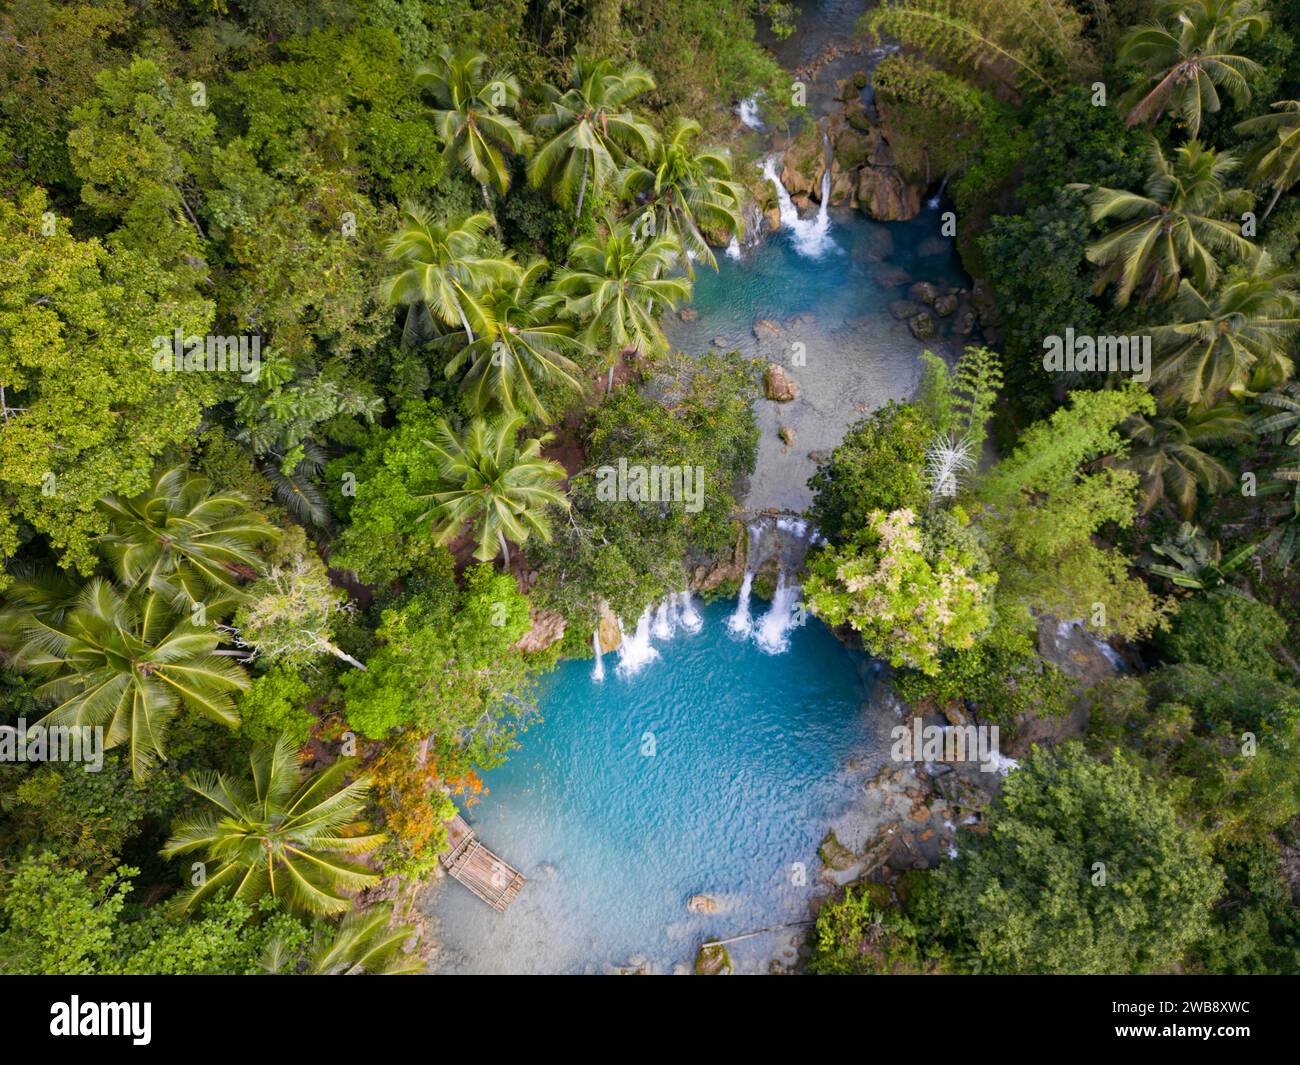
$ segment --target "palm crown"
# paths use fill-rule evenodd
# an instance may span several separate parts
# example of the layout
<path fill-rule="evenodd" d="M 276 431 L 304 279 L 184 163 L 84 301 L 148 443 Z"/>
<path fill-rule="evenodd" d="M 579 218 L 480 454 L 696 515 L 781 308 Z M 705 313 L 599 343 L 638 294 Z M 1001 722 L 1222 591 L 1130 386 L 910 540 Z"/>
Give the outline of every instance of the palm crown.
<path fill-rule="evenodd" d="M 1230 51 L 1244 36 L 1264 30 L 1269 19 L 1256 9 L 1252 0 L 1184 0 L 1163 6 L 1162 20 L 1134 28 L 1126 37 L 1119 51 L 1120 60 L 1139 64 L 1147 75 L 1127 97 L 1129 126 L 1153 121 L 1166 110 L 1181 119 L 1194 139 L 1199 133 L 1204 112 L 1219 112 L 1221 105 L 1218 88 L 1222 87 L 1238 107 L 1251 99 L 1247 78 L 1260 71 L 1258 63 Z"/>
<path fill-rule="evenodd" d="M 567 501 L 556 485 L 566 477 L 562 466 L 541 458 L 541 439 L 529 439 L 520 447 L 514 436 L 524 420 L 517 415 L 501 415 L 489 420 L 474 418 L 462 441 L 443 418 L 435 428 L 435 440 L 424 442 L 432 449 L 441 483 L 436 490 L 423 498 L 433 504 L 420 520 L 433 520 L 438 544 L 446 545 L 469 523 L 478 542 L 475 559 L 491 561 L 500 551 L 509 564 L 509 543 L 523 544 L 533 532 L 549 543 L 552 533 L 547 507 L 553 505 L 567 507 Z"/>
<path fill-rule="evenodd" d="M 1185 270 L 1201 290 L 1210 290 L 1216 283 L 1220 271 L 1214 255 L 1222 252 L 1240 260 L 1253 256 L 1256 247 L 1240 235 L 1237 225 L 1212 216 L 1226 204 L 1223 179 L 1236 165 L 1236 160 L 1193 142 L 1178 148 L 1170 160 L 1153 137 L 1148 148 L 1148 175 L 1144 193 L 1075 184 L 1068 187 L 1085 190 L 1093 222 L 1116 220 L 1120 224 L 1086 249 L 1089 260 L 1103 267 L 1096 286 L 1098 292 L 1114 281 L 1116 303 L 1126 306 L 1135 290 L 1147 297 L 1163 299 L 1173 296 Z"/>
<path fill-rule="evenodd" d="M 39 703 L 54 706 L 39 724 L 105 728 L 105 748 L 129 743 L 132 772 L 142 780 L 163 755 L 166 730 L 181 705 L 231 727 L 240 723 L 230 693 L 249 687 L 245 671 L 213 653 L 220 640 L 211 627 L 199 628 L 177 619 L 164 596 L 148 590 L 131 603 L 106 581 L 93 578 L 70 603 L 65 591 L 50 583 L 27 582 L 7 593 L 12 604 L 0 625 L 0 643 L 11 655 L 14 668 L 33 674 L 39 681 L 33 693 Z"/>
<path fill-rule="evenodd" d="M 214 618 L 246 597 L 238 582 L 255 577 L 262 568 L 258 545 L 279 537 L 279 532 L 252 512 L 245 497 L 235 492 L 214 493 L 209 482 L 179 466 L 158 473 L 151 487 L 142 495 L 126 500 L 110 494 L 99 503 L 110 516 L 111 531 L 99 537 L 99 546 L 112 565 L 118 582 L 133 594 L 147 590 L 161 595 L 178 610 L 188 610 L 201 603 Z"/>
<path fill-rule="evenodd" d="M 571 86 L 563 92 L 551 86 L 544 87 L 545 110 L 533 120 L 534 131 L 544 140 L 528 165 L 528 176 L 535 186 L 551 183 L 561 203 L 569 204 L 577 197 L 576 215 L 580 215 L 589 183 L 601 189 L 610 182 L 624 158 L 624 150 L 650 151 L 656 140 L 652 127 L 621 107 L 629 100 L 655 86 L 650 73 L 633 63 L 618 72 L 607 59 L 590 63 L 578 62 Z"/>
<path fill-rule="evenodd" d="M 1259 116 L 1239 123 L 1235 128 L 1238 133 L 1246 135 L 1265 135 L 1264 139 L 1247 157 L 1246 162 L 1252 167 L 1255 177 L 1273 186 L 1274 192 L 1264 214 L 1264 219 L 1270 215 L 1281 195 L 1300 181 L 1300 100 L 1281 100 L 1272 105 L 1273 113 Z"/>
<path fill-rule="evenodd" d="M 522 155 L 532 141 L 517 120 L 502 110 L 517 105 L 521 95 L 520 83 L 512 74 L 492 76 L 488 73 L 488 57 L 472 50 L 455 52 L 443 47 L 432 63 L 420 66 L 415 75 L 416 84 L 434 99 L 433 117 L 446 152 L 457 156 L 483 188 L 485 203 L 489 184 L 504 195 L 511 181 L 504 151 Z"/>
<path fill-rule="evenodd" d="M 180 898 L 180 908 L 188 912 L 218 892 L 230 889 L 234 897 L 251 903 L 266 895 L 282 900 L 288 909 L 299 913 L 336 914 L 348 909 L 350 895 L 380 880 L 368 867 L 340 856 L 365 854 L 382 842 L 383 836 L 356 833 L 370 783 L 364 776 L 343 784 L 352 763 L 343 758 L 326 768 L 307 775 L 299 768 L 295 745 L 282 737 L 272 746 L 257 747 L 250 756 L 251 784 L 216 773 L 198 773 L 186 781 L 188 787 L 218 809 L 178 820 L 162 853 L 168 857 L 203 852 L 214 866 L 201 884 Z"/>
<path fill-rule="evenodd" d="M 425 209 L 412 205 L 404 209 L 405 223 L 387 242 L 388 257 L 400 265 L 400 270 L 383 281 L 381 293 L 390 304 L 424 308 L 442 323 L 461 327 L 472 341 L 476 329 L 481 332 L 492 325 L 491 319 L 480 298 L 482 291 L 493 283 L 509 278 L 516 268 L 509 260 L 478 255 L 482 238 L 493 223 L 491 215 L 482 212 L 454 221 L 440 221 Z M 407 333 L 412 332 L 412 319 L 408 316 Z"/>
<path fill-rule="evenodd" d="M 538 385 L 560 385 L 581 393 L 584 387 L 579 375 L 582 371 L 568 355 L 582 351 L 582 344 L 573 337 L 571 327 L 557 320 L 557 309 L 563 298 L 541 290 L 541 282 L 548 265 L 540 259 L 484 294 L 481 300 L 492 326 L 485 333 L 466 345 L 460 333 L 449 335 L 438 343 L 463 345 L 445 368 L 450 377 L 468 364 L 469 369 L 462 382 L 476 411 L 482 412 L 494 404 L 507 413 L 523 413 L 545 424 L 551 417 L 538 394 Z"/>
<path fill-rule="evenodd" d="M 648 165 L 631 164 L 623 171 L 621 183 L 625 197 L 646 200 L 646 209 L 654 213 L 657 231 L 677 241 L 682 267 L 693 277 L 692 253 L 716 269 L 716 260 L 701 229 L 705 228 L 743 235 L 744 223 L 741 211 L 745 193 L 743 187 L 733 180 L 729 156 L 721 151 L 694 151 L 690 144 L 702 128 L 693 119 L 679 118 L 670 136 L 658 144 Z"/>

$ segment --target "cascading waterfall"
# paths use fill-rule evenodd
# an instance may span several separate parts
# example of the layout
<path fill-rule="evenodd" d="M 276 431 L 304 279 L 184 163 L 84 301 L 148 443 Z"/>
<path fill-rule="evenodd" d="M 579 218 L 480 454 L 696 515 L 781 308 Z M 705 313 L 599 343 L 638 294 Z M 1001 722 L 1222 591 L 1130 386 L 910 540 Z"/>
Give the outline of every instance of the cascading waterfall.
<path fill-rule="evenodd" d="M 822 202 L 814 219 L 802 219 L 781 180 L 777 166 L 779 156 L 771 155 L 764 160 L 762 170 L 764 177 L 771 182 L 776 191 L 782 228 L 790 231 L 796 252 L 806 257 L 819 258 L 830 250 L 838 247 L 829 236 L 829 221 L 828 210 L 830 175 L 828 169 L 823 176 Z"/>
<path fill-rule="evenodd" d="M 620 621 L 619 626 L 622 637 L 618 651 L 620 659 L 616 669 L 621 676 L 632 676 L 639 672 L 647 665 L 659 657 L 659 652 L 652 644 L 652 610 L 648 606 L 639 619 L 634 632 L 630 635 L 624 632 Z"/>
<path fill-rule="evenodd" d="M 742 250 L 738 238 L 733 234 L 725 250 L 725 255 L 734 260 L 739 260 L 742 256 Z"/>
<path fill-rule="evenodd" d="M 758 95 L 739 101 L 737 108 L 737 113 L 742 124 L 756 131 L 761 131 L 765 128 L 759 113 L 759 102 Z"/>
<path fill-rule="evenodd" d="M 689 633 L 698 633 L 702 628 L 704 623 L 694 604 L 690 590 L 686 590 L 676 594 L 675 599 L 678 612 L 678 623 Z"/>
<path fill-rule="evenodd" d="M 945 172 L 939 188 L 936 194 L 928 199 L 927 206 L 930 209 L 938 209 L 941 203 L 943 195 L 945 191 L 948 180 L 948 176 Z"/>
<path fill-rule="evenodd" d="M 604 680 L 605 676 L 605 672 L 603 662 L 603 657 L 598 625 L 593 631 L 592 643 L 594 655 L 594 665 L 592 675 L 593 680 L 599 682 Z"/>
<path fill-rule="evenodd" d="M 739 592 L 737 608 L 728 621 L 729 630 L 738 635 L 748 635 L 752 632 L 753 624 L 750 614 L 750 600 L 754 573 L 748 568 L 744 574 Z"/>
<path fill-rule="evenodd" d="M 795 607 L 801 600 L 802 586 L 795 582 L 787 583 L 784 567 L 778 573 L 777 585 L 769 609 L 759 620 L 754 631 L 755 640 L 762 651 L 771 654 L 780 654 L 789 649 L 789 633 L 796 623 Z"/>
<path fill-rule="evenodd" d="M 652 630 L 652 634 L 655 639 L 669 639 L 673 634 L 675 626 L 670 615 L 670 608 L 672 604 L 672 596 L 660 603 L 656 609 Z"/>

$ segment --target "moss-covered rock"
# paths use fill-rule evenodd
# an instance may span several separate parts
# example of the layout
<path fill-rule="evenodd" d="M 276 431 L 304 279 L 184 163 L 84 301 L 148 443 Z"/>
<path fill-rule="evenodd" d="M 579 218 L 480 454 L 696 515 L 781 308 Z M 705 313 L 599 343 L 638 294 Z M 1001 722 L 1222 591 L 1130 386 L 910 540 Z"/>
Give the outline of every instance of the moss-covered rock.
<path fill-rule="evenodd" d="M 695 962 L 695 975 L 732 975 L 734 970 L 729 953 L 724 945 L 713 943 L 705 943 L 699 949 Z"/>
<path fill-rule="evenodd" d="M 819 846 L 818 854 L 824 865 L 828 868 L 835 871 L 843 871 L 852 867 L 857 861 L 857 857 L 854 852 L 840 842 L 833 830 L 828 832 Z"/>

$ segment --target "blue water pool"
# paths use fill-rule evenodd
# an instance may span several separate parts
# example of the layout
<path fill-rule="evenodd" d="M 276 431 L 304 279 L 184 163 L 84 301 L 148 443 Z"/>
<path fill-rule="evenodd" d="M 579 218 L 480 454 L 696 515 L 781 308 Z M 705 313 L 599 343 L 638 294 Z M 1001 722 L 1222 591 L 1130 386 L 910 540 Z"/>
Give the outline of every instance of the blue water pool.
<path fill-rule="evenodd" d="M 702 607 L 703 627 L 656 642 L 660 656 L 630 678 L 616 670 L 617 655 L 605 655 L 605 680 L 596 682 L 591 661 L 568 661 L 543 680 L 538 700 L 545 719 L 531 727 L 507 764 L 485 775 L 489 794 L 466 814 L 485 843 L 529 877 L 512 909 L 499 915 L 455 882 L 442 881 L 429 906 L 444 948 L 436 965 L 448 972 L 600 972 L 638 958 L 664 973 L 690 964 L 701 941 L 805 919 L 818 884 L 816 851 L 831 816 L 847 804 L 873 746 L 873 728 L 864 707 L 866 666 L 815 620 L 791 631 L 788 651 L 774 655 L 730 633 L 726 622 L 735 602 Z M 764 970 L 771 958 L 788 961 L 797 927 L 735 944 L 731 952 L 739 969 Z M 712 915 L 688 912 L 688 900 L 705 892 L 720 903 Z"/>

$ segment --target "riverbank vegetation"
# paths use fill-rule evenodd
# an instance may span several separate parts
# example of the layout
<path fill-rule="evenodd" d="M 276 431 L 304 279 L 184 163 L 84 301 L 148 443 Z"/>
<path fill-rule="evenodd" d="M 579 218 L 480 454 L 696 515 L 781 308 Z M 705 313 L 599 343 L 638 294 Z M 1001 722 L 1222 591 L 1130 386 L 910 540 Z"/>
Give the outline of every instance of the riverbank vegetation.
<path fill-rule="evenodd" d="M 737 497 L 756 460 L 759 367 L 736 352 L 673 352 L 662 329 L 746 218 L 747 191 L 727 147 L 737 101 L 758 97 L 784 115 L 791 78 L 755 40 L 755 19 L 788 33 L 790 5 L 742 0 L 471 4 L 456 0 L 140 5 L 14 0 L 0 16 L 0 741 L 15 743 L 57 725 L 102 728 L 102 766 L 8 755 L 0 766 L 0 971 L 16 973 L 367 973 L 420 971 L 420 930 L 409 890 L 434 869 L 456 801 L 472 803 L 534 715 L 533 683 L 561 655 L 586 654 L 602 619 L 631 618 L 706 573 L 737 575 Z M 805 606 L 890 665 L 907 703 L 957 720 L 1058 729 L 1005 779 L 983 822 L 938 869 L 853 886 L 823 904 L 811 940 L 811 972 L 1296 972 L 1300 959 L 1294 892 L 1300 860 L 1300 666 L 1294 658 L 1300 421 L 1294 352 L 1300 294 L 1300 11 L 1289 1 L 884 0 L 860 29 L 902 43 L 875 71 L 875 103 L 902 171 L 948 181 L 965 269 L 990 291 L 998 317 L 952 364 L 928 354 L 917 396 L 869 413 L 819 465 L 810 516 L 824 539 L 809 558 Z M 1071 679 L 1041 652 L 1041 626 L 1078 619 L 1133 667 L 1077 702 Z M 1044 340 L 1075 335 L 1152 338 L 1151 376 L 1044 368 Z M 620 460 L 700 473 L 698 508 L 639 497 L 611 508 L 599 470 Z"/>
<path fill-rule="evenodd" d="M 909 150 L 949 175 L 967 269 L 991 283 L 1004 322 L 993 338 L 1005 384 L 996 404 L 985 403 L 1002 456 L 980 463 L 935 413 L 950 409 L 933 366 L 915 404 L 879 412 L 845 442 L 818 476 L 815 511 L 858 518 L 836 525 L 809 582 L 811 608 L 837 621 L 846 596 L 866 618 L 887 617 L 915 587 L 862 579 L 855 560 L 875 547 L 883 521 L 920 523 L 923 563 L 983 576 L 988 586 L 979 625 L 930 626 L 928 613 L 906 609 L 891 633 L 862 628 L 865 646 L 900 666 L 899 691 L 917 707 L 1002 724 L 1005 736 L 1030 722 L 1059 719 L 1055 744 L 1037 748 L 1003 783 L 979 832 L 960 835 L 956 860 L 903 877 L 892 893 L 870 884 L 825 904 L 817 923 L 814 972 L 1296 972 L 1300 957 L 1295 901 L 1300 801 L 1300 668 L 1288 650 L 1296 623 L 1293 563 L 1297 209 L 1291 119 L 1300 90 L 1300 21 L 1292 4 L 1241 0 L 1079 5 L 1053 0 L 997 5 L 888 0 L 865 16 L 863 31 L 896 35 L 904 47 L 877 70 L 881 107 Z M 1039 617 L 1081 620 L 1095 635 L 1126 643 L 1133 672 L 1090 691 L 1084 716 L 1058 670 L 1037 653 Z M 1151 373 L 1049 367 L 1043 352 L 1070 327 L 1077 336 L 1150 338 Z M 867 429 L 922 422 L 900 464 L 872 460 L 881 446 Z"/>
<path fill-rule="evenodd" d="M 37 759 L 0 766 L 0 970 L 11 972 L 388 972 L 421 968 L 408 891 L 442 851 L 453 794 L 471 802 L 532 715 L 531 684 L 569 640 L 585 648 L 602 603 L 633 617 L 652 599 L 686 587 L 690 566 L 732 556 L 734 489 L 755 461 L 754 369 L 737 355 L 670 355 L 658 319 L 690 299 L 692 272 L 716 266 L 710 245 L 741 231 L 741 189 L 717 137 L 732 119 L 723 103 L 781 85 L 780 69 L 755 42 L 755 14 L 784 32 L 785 7 L 744 2 L 553 5 L 412 2 L 139 5 L 19 0 L 0 15 L 0 239 L 4 261 L 0 308 L 0 719 L 7 728 L 101 727 L 102 768 Z M 709 471 L 699 510 L 595 507 L 594 468 L 611 456 Z"/>

